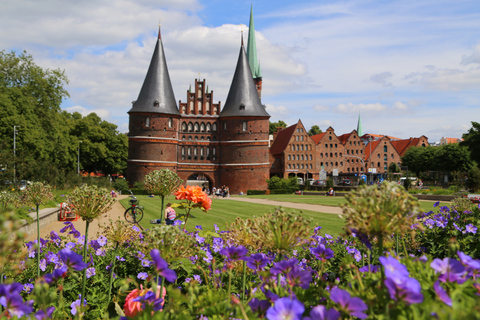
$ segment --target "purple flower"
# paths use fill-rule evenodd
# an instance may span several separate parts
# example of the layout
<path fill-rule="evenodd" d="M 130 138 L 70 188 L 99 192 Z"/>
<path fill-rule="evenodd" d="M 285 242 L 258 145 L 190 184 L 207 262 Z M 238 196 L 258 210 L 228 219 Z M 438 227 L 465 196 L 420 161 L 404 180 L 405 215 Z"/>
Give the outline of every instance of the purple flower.
<path fill-rule="evenodd" d="M 439 201 L 438 201 L 434 203 L 433 207 L 437 207 L 439 205 Z"/>
<path fill-rule="evenodd" d="M 226 256 L 227 259 L 231 261 L 240 260 L 244 260 L 245 256 L 248 252 L 248 250 L 244 247 L 240 245 L 239 247 L 232 246 L 224 248 L 219 251 L 220 254 Z"/>
<path fill-rule="evenodd" d="M 24 302 L 22 297 L 20 294 L 23 288 L 23 285 L 19 283 L 13 283 L 11 284 L 0 284 L 0 304 L 6 309 L 7 313 L 11 316 L 20 318 L 29 314 L 33 311 L 32 304 L 33 304 L 33 300 L 26 303 Z"/>
<path fill-rule="evenodd" d="M 410 275 L 405 265 L 401 264 L 398 260 L 392 257 L 380 257 L 379 260 L 381 264 L 382 264 L 384 268 L 385 276 L 388 278 L 393 278 L 395 279 L 401 277 Z"/>
<path fill-rule="evenodd" d="M 246 259 L 246 266 L 253 270 L 259 271 L 266 267 L 270 261 L 270 260 L 265 254 L 261 253 L 252 254 L 252 255 Z"/>
<path fill-rule="evenodd" d="M 477 230 L 477 227 L 472 224 L 468 224 L 467 226 L 466 224 L 466 232 L 476 234 Z"/>
<path fill-rule="evenodd" d="M 475 274 L 476 274 L 479 269 L 480 271 L 480 260 L 471 258 L 471 257 L 467 255 L 462 252 L 458 251 L 457 253 L 459 257 L 461 262 L 466 268 L 470 275 Z"/>
<path fill-rule="evenodd" d="M 328 309 L 324 306 L 323 305 L 319 305 L 315 307 L 310 311 L 310 316 L 308 317 L 303 318 L 303 320 L 337 320 L 341 315 L 338 311 L 332 308 L 333 309 Z"/>
<path fill-rule="evenodd" d="M 260 300 L 256 298 L 254 298 L 248 303 L 253 313 L 254 313 L 260 318 L 265 316 L 268 309 L 271 305 L 271 303 L 267 300 Z"/>
<path fill-rule="evenodd" d="M 403 275 L 393 278 L 386 278 L 384 283 L 388 290 L 391 298 L 397 301 L 403 301 L 407 304 L 420 303 L 423 301 L 423 295 L 421 292 L 421 288 L 420 284 L 417 279 L 408 277 Z"/>
<path fill-rule="evenodd" d="M 142 266 L 145 267 L 150 267 L 152 263 L 150 260 L 144 259 L 141 261 Z"/>
<path fill-rule="evenodd" d="M 86 271 L 86 278 L 89 278 L 95 275 L 96 273 L 96 271 L 94 267 L 89 267 L 91 268 L 87 268 Z"/>
<path fill-rule="evenodd" d="M 144 272 L 140 272 L 137 276 L 138 279 L 144 280 L 148 277 L 148 273 Z"/>
<path fill-rule="evenodd" d="M 71 305 L 72 310 L 71 311 L 72 315 L 75 315 L 80 311 L 78 310 L 81 306 L 81 294 L 79 294 L 79 299 L 75 300 Z M 86 301 L 84 298 L 83 305 L 84 306 L 86 306 Z"/>
<path fill-rule="evenodd" d="M 25 285 L 24 283 L 23 290 L 24 291 L 27 293 L 30 293 L 34 287 L 34 285 L 30 283 L 26 283 Z"/>
<path fill-rule="evenodd" d="M 434 289 L 439 299 L 447 305 L 451 307 L 452 307 L 452 301 L 450 297 L 449 297 L 447 293 L 441 286 L 439 281 L 436 281 L 434 284 Z"/>
<path fill-rule="evenodd" d="M 45 271 L 47 266 L 46 259 L 41 259 L 39 263 L 39 268 L 43 271 Z"/>
<path fill-rule="evenodd" d="M 196 224 L 195 229 L 202 230 L 203 230 L 203 229 L 201 225 L 197 225 Z"/>
<path fill-rule="evenodd" d="M 155 293 L 151 291 L 147 291 L 146 295 L 141 295 L 133 299 L 133 301 L 142 303 L 142 309 L 145 309 L 145 305 L 147 304 L 151 306 L 152 306 L 154 311 L 158 311 L 162 309 L 162 305 L 163 299 L 159 297 L 157 298 Z"/>
<path fill-rule="evenodd" d="M 330 259 L 334 257 L 334 252 L 330 248 L 326 248 L 325 245 L 321 244 L 314 248 L 310 248 L 310 252 L 319 260 Z"/>
<path fill-rule="evenodd" d="M 193 275 L 194 280 L 198 282 L 200 285 L 202 282 L 200 275 Z"/>
<path fill-rule="evenodd" d="M 431 229 L 435 226 L 435 222 L 434 220 L 429 218 L 430 219 L 426 219 L 424 222 L 424 225 L 430 228 Z"/>
<path fill-rule="evenodd" d="M 50 307 L 49 307 L 45 310 L 40 310 L 35 313 L 35 316 L 36 320 L 43 320 L 52 319 L 52 315 L 55 309 L 56 308 L 52 306 Z"/>
<path fill-rule="evenodd" d="M 350 229 L 351 231 L 353 236 L 358 238 L 369 250 L 372 250 L 372 246 L 369 240 L 367 235 L 363 233 L 358 231 L 357 229 L 351 228 Z"/>
<path fill-rule="evenodd" d="M 379 271 L 380 270 L 380 266 L 376 265 L 366 265 L 366 266 L 359 268 L 359 272 L 368 272 L 375 273 Z"/>
<path fill-rule="evenodd" d="M 76 243 L 72 242 L 71 242 L 69 242 L 65 244 L 65 248 L 72 250 L 74 247 L 75 249 Z"/>
<path fill-rule="evenodd" d="M 116 258 L 119 262 L 120 261 L 124 262 L 125 260 L 126 259 L 120 256 L 116 256 Z"/>
<path fill-rule="evenodd" d="M 66 274 L 68 270 L 66 265 L 64 265 L 59 268 L 55 269 L 54 270 L 52 273 L 46 274 L 44 276 L 46 282 L 50 284 L 51 283 L 58 278 L 66 276 Z"/>
<path fill-rule="evenodd" d="M 132 226 L 132 229 L 137 232 L 141 232 L 141 230 L 136 226 Z"/>
<path fill-rule="evenodd" d="M 287 273 L 291 271 L 295 265 L 298 265 L 299 261 L 295 258 L 293 258 L 288 260 L 284 260 L 274 263 L 274 266 L 270 269 L 270 273 L 274 275 L 277 275 L 283 273 Z"/>
<path fill-rule="evenodd" d="M 218 228 L 217 224 L 214 224 L 214 229 L 216 234 L 217 233 L 219 232 L 219 228 Z"/>
<path fill-rule="evenodd" d="M 104 246 L 106 245 L 108 240 L 107 239 L 105 236 L 100 236 L 97 241 L 100 246 Z"/>
<path fill-rule="evenodd" d="M 223 247 L 223 239 L 221 238 L 214 237 L 213 240 L 213 251 L 215 252 L 219 252 Z"/>
<path fill-rule="evenodd" d="M 430 265 L 433 269 L 440 273 L 439 280 L 443 282 L 456 282 L 460 284 L 466 281 L 464 277 L 465 273 L 465 268 L 458 260 L 452 259 L 447 257 L 442 260 L 437 258 L 432 261 Z"/>
<path fill-rule="evenodd" d="M 266 314 L 266 318 L 270 320 L 280 320 L 284 319 L 295 320 L 300 320 L 303 313 L 305 309 L 303 304 L 299 301 L 295 299 L 293 301 L 289 298 L 281 298 L 276 301 L 274 305 L 268 309 Z"/>
<path fill-rule="evenodd" d="M 200 236 L 197 232 L 195 235 L 195 237 L 196 241 L 200 244 L 203 244 L 205 240 L 205 238 Z"/>
<path fill-rule="evenodd" d="M 77 271 L 81 271 L 87 267 L 88 265 L 82 261 L 82 256 L 66 248 L 59 251 L 58 254 L 60 258 L 68 267 L 73 269 Z"/>
<path fill-rule="evenodd" d="M 304 289 L 308 289 L 309 285 L 312 280 L 312 276 L 310 271 L 304 270 L 303 270 L 297 265 L 295 265 L 285 276 L 287 283 L 291 286 L 298 286 Z"/>
<path fill-rule="evenodd" d="M 150 251 L 150 254 L 152 258 L 156 273 L 161 276 L 165 278 L 168 282 L 173 282 L 178 278 L 174 270 L 168 269 L 168 265 L 166 261 L 160 256 L 160 253 L 158 249 L 154 249 Z"/>
<path fill-rule="evenodd" d="M 360 298 L 356 297 L 351 297 L 347 291 L 337 288 L 331 290 L 330 298 L 333 302 L 337 303 L 341 311 L 353 316 L 363 319 L 367 318 L 367 315 L 363 311 L 367 310 L 367 306 Z"/>

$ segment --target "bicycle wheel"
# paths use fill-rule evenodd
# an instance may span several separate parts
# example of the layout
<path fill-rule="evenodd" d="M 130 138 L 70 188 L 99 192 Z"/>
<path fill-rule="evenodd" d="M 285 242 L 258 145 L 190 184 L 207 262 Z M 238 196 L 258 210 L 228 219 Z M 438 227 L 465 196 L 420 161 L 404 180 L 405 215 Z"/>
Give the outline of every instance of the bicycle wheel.
<path fill-rule="evenodd" d="M 137 223 L 141 221 L 143 218 L 143 211 L 140 207 L 136 207 L 135 210 L 136 215 L 135 218 L 136 216 L 136 221 Z"/>
<path fill-rule="evenodd" d="M 132 223 L 137 223 L 141 221 L 143 217 L 143 210 L 137 207 L 136 208 L 130 207 L 125 211 L 124 216 L 126 221 Z"/>

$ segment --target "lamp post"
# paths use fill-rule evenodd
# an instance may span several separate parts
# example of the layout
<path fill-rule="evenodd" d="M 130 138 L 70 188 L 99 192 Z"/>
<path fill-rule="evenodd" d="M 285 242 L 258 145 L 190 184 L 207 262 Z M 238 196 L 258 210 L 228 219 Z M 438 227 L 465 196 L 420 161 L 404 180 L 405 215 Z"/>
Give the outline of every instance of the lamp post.
<path fill-rule="evenodd" d="M 77 152 L 77 173 L 79 176 L 80 168 L 80 143 L 84 142 L 83 141 L 79 141 Z"/>
<path fill-rule="evenodd" d="M 17 128 L 20 128 L 20 126 L 14 126 L 13 134 L 14 144 L 14 162 L 13 177 L 13 181 L 15 187 L 16 185 L 16 136 L 18 133 Z"/>

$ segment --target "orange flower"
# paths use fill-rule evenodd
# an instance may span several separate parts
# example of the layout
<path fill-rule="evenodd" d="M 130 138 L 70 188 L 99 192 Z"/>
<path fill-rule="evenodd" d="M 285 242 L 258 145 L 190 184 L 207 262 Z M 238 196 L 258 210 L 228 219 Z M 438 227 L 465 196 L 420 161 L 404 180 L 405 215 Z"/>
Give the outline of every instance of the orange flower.
<path fill-rule="evenodd" d="M 187 186 L 186 188 L 182 186 L 173 194 L 175 195 L 177 200 L 186 200 L 191 201 L 195 203 L 203 203 L 205 197 L 207 197 L 206 193 L 202 191 L 201 187 L 197 186 Z"/>
<path fill-rule="evenodd" d="M 174 194 L 176 197 L 176 199 L 181 200 L 187 199 L 187 189 L 182 186 L 180 186 L 180 187 Z"/>
<path fill-rule="evenodd" d="M 138 312 L 142 311 L 142 306 L 141 302 L 137 301 L 132 301 L 139 296 L 143 296 L 144 295 L 149 291 L 151 291 L 151 289 L 143 289 L 143 285 L 140 285 L 140 289 L 135 289 L 130 292 L 127 296 L 125 300 L 124 309 L 125 316 L 130 317 L 131 317 L 135 316 Z M 157 286 L 156 295 L 157 300 L 160 295 L 160 286 Z M 163 289 L 162 299 L 165 299 L 166 291 L 165 286 Z M 164 304 L 164 300 L 161 304 L 163 306 Z"/>
<path fill-rule="evenodd" d="M 211 207 L 212 202 L 211 198 L 207 197 L 209 196 L 205 194 L 205 196 L 202 201 L 202 206 L 206 211 L 210 209 Z"/>

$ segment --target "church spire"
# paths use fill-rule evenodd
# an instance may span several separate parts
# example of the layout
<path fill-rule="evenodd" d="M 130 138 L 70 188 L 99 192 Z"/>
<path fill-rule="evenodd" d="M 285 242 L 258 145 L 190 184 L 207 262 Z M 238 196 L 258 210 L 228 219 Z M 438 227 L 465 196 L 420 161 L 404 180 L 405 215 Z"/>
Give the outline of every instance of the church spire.
<path fill-rule="evenodd" d="M 220 117 L 234 117 L 238 116 L 257 117 L 270 117 L 270 116 L 262 105 L 256 87 L 248 62 L 244 46 L 241 45 L 240 51 L 235 72 L 233 78 L 225 104 L 220 114 Z"/>
<path fill-rule="evenodd" d="M 254 24 L 253 13 L 253 6 L 252 4 L 250 15 L 249 30 L 247 44 L 247 57 L 253 77 L 254 78 L 261 78 L 260 69 L 258 64 L 257 55 Z"/>
<path fill-rule="evenodd" d="M 363 136 L 363 130 L 361 122 L 360 112 L 359 114 L 357 126 L 357 133 L 359 137 Z"/>
<path fill-rule="evenodd" d="M 161 113 L 178 115 L 180 114 L 177 107 L 167 65 L 159 26 L 158 38 L 156 44 L 149 68 L 137 100 L 133 104 L 132 108 L 128 113 L 135 112 Z"/>

